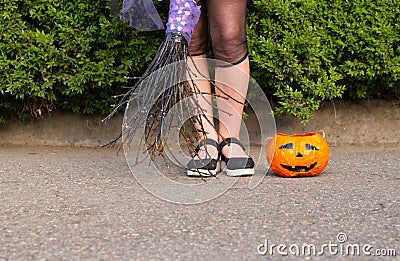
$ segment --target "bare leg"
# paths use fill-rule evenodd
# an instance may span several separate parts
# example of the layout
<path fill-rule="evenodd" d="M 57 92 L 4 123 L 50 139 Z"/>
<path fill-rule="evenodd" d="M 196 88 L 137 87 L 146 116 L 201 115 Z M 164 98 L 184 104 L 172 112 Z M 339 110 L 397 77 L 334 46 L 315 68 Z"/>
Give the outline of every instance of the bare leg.
<path fill-rule="evenodd" d="M 200 117 L 201 125 L 199 123 L 195 123 L 195 127 L 198 131 L 198 140 L 204 140 L 205 138 L 212 139 L 218 142 L 218 137 L 217 133 L 215 129 L 214 120 L 212 101 L 211 90 L 211 86 L 209 82 L 209 76 L 207 64 L 205 58 L 205 54 L 193 57 L 194 66 L 191 59 L 188 59 L 189 66 L 196 76 L 197 76 L 194 80 L 194 84 L 197 86 L 196 91 L 203 93 L 203 95 L 197 94 L 196 99 L 199 106 L 203 111 L 205 115 Z M 205 158 L 207 155 L 212 158 L 218 158 L 218 150 L 213 146 L 207 145 L 205 149 L 199 151 L 199 158 Z"/>
<path fill-rule="evenodd" d="M 243 110 L 243 106 L 247 92 L 249 77 L 249 61 L 247 57 L 245 60 L 238 64 L 230 67 L 222 67 L 216 68 L 216 80 L 218 83 L 218 87 L 222 90 L 216 90 L 219 119 L 220 122 L 219 131 L 221 135 L 219 142 L 224 138 L 233 137 L 239 139 L 240 130 Z M 247 155 L 238 144 L 231 144 L 231 146 L 225 146 L 222 151 L 223 155 L 228 158 L 235 157 L 247 157 Z M 224 99 L 227 95 L 231 98 Z"/>

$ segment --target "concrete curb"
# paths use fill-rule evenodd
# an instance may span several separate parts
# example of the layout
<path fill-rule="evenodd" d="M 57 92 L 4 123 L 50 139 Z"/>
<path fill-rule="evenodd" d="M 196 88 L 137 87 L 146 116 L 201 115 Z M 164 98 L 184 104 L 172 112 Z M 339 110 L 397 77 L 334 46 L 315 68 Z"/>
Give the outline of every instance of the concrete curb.
<path fill-rule="evenodd" d="M 329 143 L 334 146 L 345 145 L 400 145 L 400 101 L 370 100 L 365 100 L 361 101 L 344 101 L 326 102 L 322 104 L 320 109 L 314 113 L 314 118 L 305 126 L 301 125 L 298 120 L 296 120 L 291 117 L 282 117 L 277 120 L 277 130 L 290 133 L 323 130 L 325 131 Z"/>
<path fill-rule="evenodd" d="M 310 131 L 324 130 L 329 144 L 333 146 L 350 145 L 384 145 L 395 146 L 400 145 L 400 101 L 370 100 L 362 101 L 339 101 L 323 103 L 320 109 L 314 113 L 314 118 L 305 126 L 301 124 L 297 118 L 286 116 L 276 118 L 277 131 L 287 133 L 302 133 Z M 41 145 L 64 146 L 79 146 L 94 147 L 108 142 L 120 132 L 122 120 L 122 112 L 113 118 L 105 124 L 101 122 L 102 116 L 89 116 L 57 111 L 40 119 L 32 119 L 22 122 L 15 119 L 6 119 L 6 124 L 0 126 L 0 145 Z M 250 115 L 249 119 L 245 120 L 247 127 L 257 123 L 254 115 Z M 250 133 L 250 137 L 257 143 L 257 134 Z"/>

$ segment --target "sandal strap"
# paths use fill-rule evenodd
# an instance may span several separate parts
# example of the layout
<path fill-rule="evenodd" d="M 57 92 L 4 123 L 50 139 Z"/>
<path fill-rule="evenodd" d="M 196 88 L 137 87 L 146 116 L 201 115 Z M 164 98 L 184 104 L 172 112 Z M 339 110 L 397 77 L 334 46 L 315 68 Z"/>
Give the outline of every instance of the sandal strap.
<path fill-rule="evenodd" d="M 242 144 L 238 139 L 233 137 L 231 137 L 224 139 L 219 145 L 219 151 L 222 151 L 223 147 L 224 147 L 229 144 L 233 143 L 239 145 L 243 150 L 244 151 L 245 151 L 245 147 Z"/>
<path fill-rule="evenodd" d="M 196 149 L 196 151 L 199 151 L 201 147 L 208 145 L 209 145 L 213 146 L 218 149 L 219 148 L 219 144 L 213 139 L 207 138 L 204 140 L 205 139 L 200 140 Z"/>

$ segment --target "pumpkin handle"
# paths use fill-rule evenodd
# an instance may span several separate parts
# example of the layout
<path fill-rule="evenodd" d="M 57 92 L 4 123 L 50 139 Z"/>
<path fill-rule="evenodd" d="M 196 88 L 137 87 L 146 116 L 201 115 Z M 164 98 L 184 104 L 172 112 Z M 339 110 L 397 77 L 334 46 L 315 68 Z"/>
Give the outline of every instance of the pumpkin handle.
<path fill-rule="evenodd" d="M 274 137 L 270 136 L 272 137 L 267 137 L 264 141 L 264 146 L 266 146 L 267 148 L 268 145 Z"/>
<path fill-rule="evenodd" d="M 325 135 L 326 137 L 325 132 L 324 130 L 323 130 L 318 130 L 317 133 L 320 134 L 325 140 Z"/>

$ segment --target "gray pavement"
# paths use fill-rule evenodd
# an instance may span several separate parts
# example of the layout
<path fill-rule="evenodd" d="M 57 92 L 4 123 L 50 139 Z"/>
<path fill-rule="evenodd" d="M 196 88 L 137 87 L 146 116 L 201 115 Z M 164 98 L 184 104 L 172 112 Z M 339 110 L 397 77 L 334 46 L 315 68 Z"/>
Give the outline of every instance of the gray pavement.
<path fill-rule="evenodd" d="M 156 197 L 144 190 L 133 177 L 123 156 L 116 156 L 116 149 L 56 147 L 34 147 L 12 146 L 0 148 L 0 260 L 248 260 L 283 259 L 274 245 L 282 244 L 280 250 L 287 253 L 289 259 L 335 260 L 347 260 L 353 258 L 345 255 L 347 246 L 362 248 L 358 260 L 373 260 L 376 250 L 388 253 L 390 249 L 395 249 L 400 257 L 400 147 L 333 147 L 329 167 L 320 175 L 313 178 L 285 179 L 268 172 L 260 185 L 250 191 L 247 185 L 250 178 L 241 178 L 227 193 L 206 203 L 186 206 L 167 202 Z M 301 255 L 302 249 L 315 245 L 318 252 L 324 251 L 323 255 Z M 183 172 L 176 173 L 180 180 L 186 179 Z M 378 260 L 393 260 L 397 257 L 383 257 Z M 299 257 L 292 255 L 299 249 Z"/>

